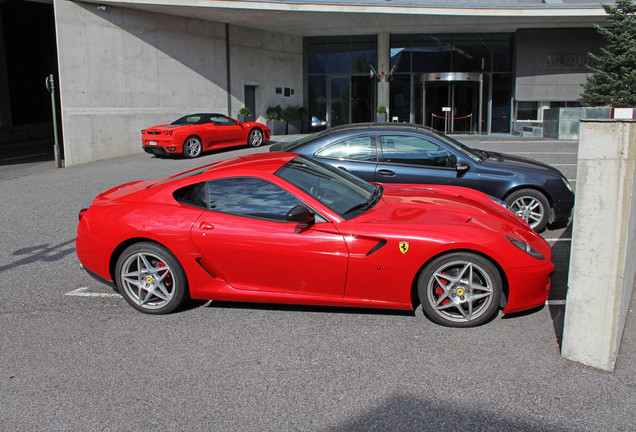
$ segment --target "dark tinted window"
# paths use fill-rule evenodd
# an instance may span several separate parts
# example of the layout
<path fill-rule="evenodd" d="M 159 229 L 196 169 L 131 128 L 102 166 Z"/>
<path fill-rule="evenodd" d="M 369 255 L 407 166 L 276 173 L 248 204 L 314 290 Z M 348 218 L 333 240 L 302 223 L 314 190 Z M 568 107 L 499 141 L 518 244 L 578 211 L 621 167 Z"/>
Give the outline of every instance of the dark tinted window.
<path fill-rule="evenodd" d="M 193 115 L 188 115 L 181 118 L 180 118 L 172 123 L 170 124 L 175 125 L 179 125 L 198 124 L 203 123 L 208 121 L 207 117 L 201 114 L 191 114 Z"/>
<path fill-rule="evenodd" d="M 213 115 L 209 116 L 209 122 L 210 122 L 217 126 L 224 126 L 235 125 L 238 123 L 232 119 L 225 116 L 219 115 Z"/>
<path fill-rule="evenodd" d="M 260 218 L 281 221 L 285 221 L 285 215 L 291 208 L 302 203 L 298 199 L 278 186 L 259 178 L 249 177 L 234 177 L 208 181 L 208 202 L 210 210 L 242 216 Z"/>
<path fill-rule="evenodd" d="M 371 136 L 365 136 L 361 137 L 354 137 L 346 139 L 319 151 L 316 156 L 328 158 L 344 159 L 362 161 L 377 161 L 377 156 L 375 138 Z"/>
<path fill-rule="evenodd" d="M 456 157 L 445 148 L 437 143 L 421 138 L 415 136 L 403 135 L 388 136 L 380 136 L 380 139 L 384 162 L 425 166 L 443 167 L 454 168 L 457 162 Z"/>

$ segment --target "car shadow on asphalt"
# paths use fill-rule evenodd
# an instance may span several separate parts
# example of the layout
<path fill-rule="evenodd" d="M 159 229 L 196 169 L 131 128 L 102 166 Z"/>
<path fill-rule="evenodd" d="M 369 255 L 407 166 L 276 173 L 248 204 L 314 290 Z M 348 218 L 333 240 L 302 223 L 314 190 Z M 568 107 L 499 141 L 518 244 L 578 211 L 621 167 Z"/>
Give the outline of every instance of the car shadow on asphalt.
<path fill-rule="evenodd" d="M 552 253 L 555 269 L 552 279 L 552 285 L 548 305 L 549 310 L 553 325 L 556 341 L 561 350 L 563 336 L 565 312 L 565 301 L 567 297 L 572 231 L 572 223 L 559 235 L 558 240 L 552 246 Z"/>
<path fill-rule="evenodd" d="M 206 157 L 216 155 L 232 152 L 238 150 L 257 149 L 261 149 L 277 143 L 277 141 L 270 140 L 261 144 L 260 146 L 256 147 L 251 147 L 248 145 L 235 146 L 208 150 L 204 152 L 196 159 L 201 160 L 205 160 Z M 187 160 L 189 159 L 182 154 L 159 155 L 153 154 L 147 154 L 152 158 L 164 160 L 174 159 L 177 160 Z"/>

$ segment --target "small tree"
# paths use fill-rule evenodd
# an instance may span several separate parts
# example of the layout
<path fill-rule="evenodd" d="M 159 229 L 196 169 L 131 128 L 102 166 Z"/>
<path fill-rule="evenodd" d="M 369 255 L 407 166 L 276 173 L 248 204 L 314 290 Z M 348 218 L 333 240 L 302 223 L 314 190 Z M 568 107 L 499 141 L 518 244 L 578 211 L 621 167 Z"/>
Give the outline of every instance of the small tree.
<path fill-rule="evenodd" d="M 632 107 L 636 106 L 636 5 L 630 0 L 616 0 L 616 6 L 602 5 L 608 15 L 608 27 L 594 26 L 607 42 L 600 55 L 589 54 L 596 64 L 588 67 L 594 72 L 582 86 L 585 91 L 581 94 L 584 104 L 595 106 Z"/>

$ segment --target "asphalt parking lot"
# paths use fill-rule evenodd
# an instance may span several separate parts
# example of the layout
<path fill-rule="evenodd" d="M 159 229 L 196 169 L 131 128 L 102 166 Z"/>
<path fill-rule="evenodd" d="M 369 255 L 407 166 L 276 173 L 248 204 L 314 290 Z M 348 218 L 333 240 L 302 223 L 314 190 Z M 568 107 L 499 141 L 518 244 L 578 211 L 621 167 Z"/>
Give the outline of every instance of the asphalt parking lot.
<path fill-rule="evenodd" d="M 194 303 L 184 311 L 166 316 L 148 316 L 135 311 L 107 287 L 96 282 L 81 270 L 73 247 L 78 211 L 105 189 L 132 180 L 165 177 L 196 166 L 237 155 L 268 150 L 267 146 L 256 149 L 245 148 L 208 154 L 196 160 L 158 158 L 145 154 L 59 169 L 50 160 L 0 165 L 1 217 L 5 221 L 0 254 L 0 431 L 44 430 L 325 431 L 636 431 L 636 324 L 632 305 L 615 372 L 607 373 L 563 359 L 560 354 L 571 232 L 570 228 L 542 233 L 552 246 L 556 268 L 549 304 L 537 311 L 498 318 L 475 329 L 445 329 L 426 320 L 419 309 L 415 313 L 329 308 L 208 302 Z M 575 186 L 577 142 L 475 136 L 458 138 L 470 146 L 533 157 L 558 167 Z"/>

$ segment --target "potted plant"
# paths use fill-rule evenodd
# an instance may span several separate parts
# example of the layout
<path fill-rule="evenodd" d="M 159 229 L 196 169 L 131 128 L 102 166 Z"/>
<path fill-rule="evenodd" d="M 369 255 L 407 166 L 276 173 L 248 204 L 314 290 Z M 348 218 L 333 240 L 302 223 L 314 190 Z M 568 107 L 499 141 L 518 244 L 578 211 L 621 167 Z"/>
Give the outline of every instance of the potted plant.
<path fill-rule="evenodd" d="M 252 118 L 250 109 L 246 107 L 243 107 L 239 110 L 238 115 L 238 120 L 242 122 L 248 122 L 253 121 Z"/>
<path fill-rule="evenodd" d="M 283 111 L 283 119 L 287 121 L 287 134 L 297 134 L 301 133 L 302 121 L 302 107 L 298 106 L 287 106 Z"/>
<path fill-rule="evenodd" d="M 284 135 L 286 131 L 286 123 L 283 118 L 282 113 L 282 109 L 280 105 L 272 106 L 267 108 L 266 113 L 267 118 L 266 123 L 267 127 L 270 128 L 272 135 Z"/>
<path fill-rule="evenodd" d="M 387 120 L 388 115 L 386 106 L 382 105 L 381 105 L 377 107 L 376 114 L 376 121 L 379 122 L 386 122 Z"/>

